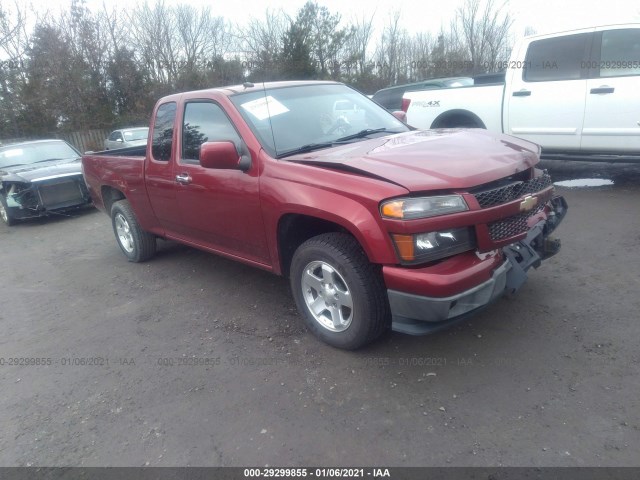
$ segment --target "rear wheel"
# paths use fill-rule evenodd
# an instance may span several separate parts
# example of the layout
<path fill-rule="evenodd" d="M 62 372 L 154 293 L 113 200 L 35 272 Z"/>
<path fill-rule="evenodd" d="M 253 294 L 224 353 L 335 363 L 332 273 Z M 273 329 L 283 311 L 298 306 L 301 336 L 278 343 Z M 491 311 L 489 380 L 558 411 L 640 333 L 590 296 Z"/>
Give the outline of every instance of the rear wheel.
<path fill-rule="evenodd" d="M 306 324 L 313 333 L 326 343 L 339 348 L 354 349 L 364 346 L 379 337 L 390 325 L 390 316 L 386 292 L 379 267 L 370 263 L 360 246 L 351 235 L 340 233 L 329 233 L 317 236 L 304 243 L 296 250 L 291 264 L 290 279 L 293 296 Z"/>
<path fill-rule="evenodd" d="M 121 249 L 129 261 L 134 262 L 142 262 L 154 256 L 156 249 L 156 239 L 154 235 L 147 232 L 142 229 L 138 222 L 128 201 L 126 200 L 121 200 L 114 203 L 111 209 L 111 213 L 113 229 L 118 243 Z"/>
<path fill-rule="evenodd" d="M 468 115 L 462 115 L 460 114 L 447 117 L 436 121 L 432 128 L 477 128 L 486 129 L 486 128 L 479 119 L 477 120 Z"/>
<path fill-rule="evenodd" d="M 7 206 L 5 197 L 2 195 L 0 195 L 0 218 L 7 226 L 11 226 L 15 224 L 15 219 L 11 215 L 9 211 Z"/>

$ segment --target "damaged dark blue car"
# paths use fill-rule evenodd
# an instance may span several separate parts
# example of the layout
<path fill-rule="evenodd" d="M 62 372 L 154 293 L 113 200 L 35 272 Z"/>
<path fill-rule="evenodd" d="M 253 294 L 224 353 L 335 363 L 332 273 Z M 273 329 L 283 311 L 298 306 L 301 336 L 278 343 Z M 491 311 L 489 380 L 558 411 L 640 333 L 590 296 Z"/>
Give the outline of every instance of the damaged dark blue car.
<path fill-rule="evenodd" d="M 82 173 L 80 153 L 63 140 L 51 140 L 40 140 L 0 146 L 0 218 L 6 225 L 13 225 L 17 220 L 62 213 L 71 209 L 79 208 L 92 204 Z"/>

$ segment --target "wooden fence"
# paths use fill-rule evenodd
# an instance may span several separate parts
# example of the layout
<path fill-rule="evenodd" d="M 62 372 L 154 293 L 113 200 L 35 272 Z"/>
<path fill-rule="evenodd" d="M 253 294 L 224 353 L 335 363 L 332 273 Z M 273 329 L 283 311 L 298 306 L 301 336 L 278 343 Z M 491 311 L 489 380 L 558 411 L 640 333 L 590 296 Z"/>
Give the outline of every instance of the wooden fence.
<path fill-rule="evenodd" d="M 82 153 L 89 151 L 99 151 L 104 149 L 104 141 L 111 132 L 108 130 L 97 129 L 95 130 L 90 130 L 78 132 L 64 133 L 59 134 L 58 137 L 65 140 L 76 148 Z"/>

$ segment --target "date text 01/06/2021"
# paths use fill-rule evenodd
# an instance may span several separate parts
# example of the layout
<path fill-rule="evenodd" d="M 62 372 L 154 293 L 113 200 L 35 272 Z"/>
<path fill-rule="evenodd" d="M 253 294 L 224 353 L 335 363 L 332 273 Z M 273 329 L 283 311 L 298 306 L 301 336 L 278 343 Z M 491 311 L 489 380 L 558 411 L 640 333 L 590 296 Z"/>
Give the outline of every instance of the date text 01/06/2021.
<path fill-rule="evenodd" d="M 337 478 L 363 478 L 367 477 L 380 478 L 392 478 L 388 468 L 284 468 L 266 467 L 264 468 L 245 468 L 242 475 L 246 478 L 294 478 L 298 477 Z"/>

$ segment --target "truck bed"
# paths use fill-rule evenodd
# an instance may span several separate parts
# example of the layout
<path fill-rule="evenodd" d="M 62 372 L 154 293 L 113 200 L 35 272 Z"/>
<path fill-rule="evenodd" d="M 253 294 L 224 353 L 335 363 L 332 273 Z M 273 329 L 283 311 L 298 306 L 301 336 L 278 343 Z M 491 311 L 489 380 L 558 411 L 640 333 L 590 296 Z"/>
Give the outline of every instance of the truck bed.
<path fill-rule="evenodd" d="M 496 83 L 462 87 L 432 90 L 406 92 L 403 98 L 411 100 L 407 112 L 407 123 L 412 126 L 421 129 L 456 127 L 460 124 L 454 121 L 456 114 L 469 113 L 474 117 L 476 125 L 464 125 L 468 127 L 486 128 L 491 131 L 502 132 L 502 101 L 505 84 Z"/>
<path fill-rule="evenodd" d="M 145 158 L 147 145 L 142 145 L 140 146 L 129 147 L 118 149 L 113 149 L 96 152 L 92 152 L 87 155 L 95 156 L 114 157 L 112 156 L 133 157 L 140 157 Z"/>
<path fill-rule="evenodd" d="M 144 170 L 146 146 L 120 149 L 87 154 L 83 155 L 83 168 L 85 181 L 92 195 L 96 207 L 109 213 L 112 203 L 124 197 L 118 192 L 128 192 L 127 198 L 135 210 L 140 213 L 140 221 L 150 230 L 158 227 L 147 222 L 147 218 L 155 218 L 151 213 L 151 208 L 146 190 Z"/>

